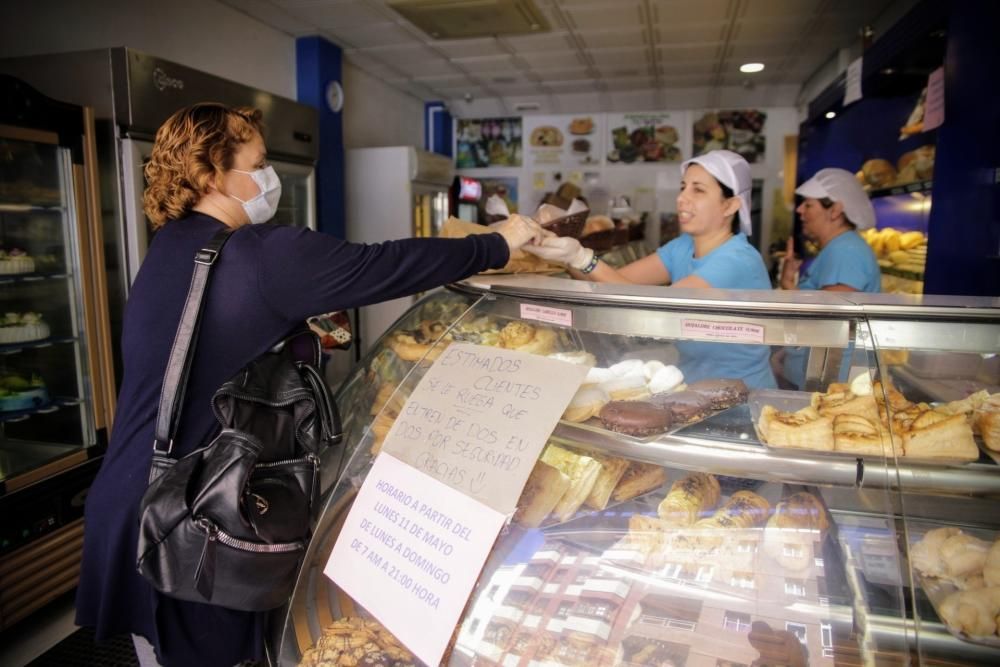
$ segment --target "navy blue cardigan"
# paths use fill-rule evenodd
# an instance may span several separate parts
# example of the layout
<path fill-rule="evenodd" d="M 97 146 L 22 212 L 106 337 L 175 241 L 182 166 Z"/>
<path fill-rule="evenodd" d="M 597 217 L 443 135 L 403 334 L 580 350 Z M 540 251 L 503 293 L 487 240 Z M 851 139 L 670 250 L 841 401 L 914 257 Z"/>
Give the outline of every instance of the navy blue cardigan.
<path fill-rule="evenodd" d="M 124 373 L 109 449 L 86 501 L 84 555 L 77 597 L 77 624 L 96 627 L 98 640 L 124 631 L 145 636 L 154 646 L 163 665 L 231 666 L 245 659 L 261 659 L 265 616 L 171 599 L 156 593 L 136 571 L 138 508 L 147 484 L 158 400 L 166 364 L 193 270 L 194 255 L 223 224 L 207 215 L 195 214 L 185 219 L 167 223 L 155 236 L 133 286 L 125 311 L 122 338 Z M 348 243 L 323 233 L 271 224 L 242 227 L 234 233 L 213 270 L 202 317 L 201 331 L 173 452 L 182 457 L 204 442 L 218 429 L 210 408 L 211 395 L 222 383 L 312 314 L 362 306 L 427 290 L 506 263 L 510 253 L 502 236 L 490 234 L 458 239 L 410 239 L 371 245 Z"/>

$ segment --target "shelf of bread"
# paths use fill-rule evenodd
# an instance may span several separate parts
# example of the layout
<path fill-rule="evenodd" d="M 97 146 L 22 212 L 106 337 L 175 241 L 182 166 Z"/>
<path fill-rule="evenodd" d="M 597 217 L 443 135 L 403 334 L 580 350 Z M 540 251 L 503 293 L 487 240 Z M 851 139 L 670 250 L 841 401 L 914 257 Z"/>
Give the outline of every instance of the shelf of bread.
<path fill-rule="evenodd" d="M 912 193 L 916 192 L 921 193 L 930 193 L 933 188 L 933 179 L 927 179 L 895 184 L 891 186 L 885 187 L 874 188 L 868 191 L 869 197 L 874 198 Z"/>

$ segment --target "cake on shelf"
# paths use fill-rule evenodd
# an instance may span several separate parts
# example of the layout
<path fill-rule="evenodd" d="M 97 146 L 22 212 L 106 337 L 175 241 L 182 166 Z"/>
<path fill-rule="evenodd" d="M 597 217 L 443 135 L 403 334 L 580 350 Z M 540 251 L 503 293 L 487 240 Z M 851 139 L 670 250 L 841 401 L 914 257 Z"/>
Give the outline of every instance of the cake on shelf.
<path fill-rule="evenodd" d="M 51 332 L 48 324 L 43 321 L 41 314 L 32 312 L 19 313 L 15 312 L 7 312 L 0 321 L 0 344 L 9 344 L 39 340 L 49 337 Z"/>
<path fill-rule="evenodd" d="M 31 273 L 35 271 L 35 263 L 33 258 L 27 254 L 27 252 L 19 248 L 13 248 L 9 249 L 0 248 L 0 275 Z"/>
<path fill-rule="evenodd" d="M 51 401 L 43 380 L 38 374 L 32 373 L 29 378 L 22 374 L 11 372 L 1 372 L 0 377 L 0 411 L 5 412 L 33 409 L 43 407 Z"/>

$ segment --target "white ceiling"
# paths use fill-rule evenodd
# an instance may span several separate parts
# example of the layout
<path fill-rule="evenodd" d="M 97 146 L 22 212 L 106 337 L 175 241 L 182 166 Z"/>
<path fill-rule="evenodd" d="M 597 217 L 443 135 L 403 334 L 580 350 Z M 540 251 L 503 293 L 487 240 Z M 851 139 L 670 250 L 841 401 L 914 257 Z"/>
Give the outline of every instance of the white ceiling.
<path fill-rule="evenodd" d="M 604 99 L 645 94 L 659 106 L 665 106 L 664 95 L 689 89 L 708 90 L 706 105 L 719 98 L 719 91 L 741 86 L 757 90 L 756 99 L 767 98 L 767 91 L 797 89 L 843 48 L 858 47 L 861 26 L 883 22 L 902 3 L 898 0 L 534 0 L 553 29 L 545 34 L 435 41 L 386 5 L 386 0 L 221 0 L 228 5 L 292 36 L 320 35 L 341 46 L 349 63 L 395 88 L 422 100 L 496 99 L 503 110 L 514 111 L 519 102 L 585 93 Z M 748 60 L 765 63 L 765 71 L 753 75 L 741 74 L 737 67 Z"/>

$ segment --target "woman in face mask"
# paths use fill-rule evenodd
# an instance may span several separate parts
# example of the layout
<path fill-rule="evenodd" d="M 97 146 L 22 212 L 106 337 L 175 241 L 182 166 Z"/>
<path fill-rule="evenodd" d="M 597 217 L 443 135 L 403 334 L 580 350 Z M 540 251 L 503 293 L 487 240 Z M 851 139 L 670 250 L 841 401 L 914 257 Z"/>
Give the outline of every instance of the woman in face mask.
<path fill-rule="evenodd" d="M 772 289 L 761 255 L 749 244 L 747 237 L 751 232 L 750 205 L 751 174 L 749 164 L 737 153 L 717 149 L 681 164 L 682 177 L 677 206 L 681 235 L 663 246 L 655 253 L 618 269 L 599 260 L 591 249 L 584 248 L 574 238 L 547 236 L 540 245 L 525 247 L 525 251 L 567 266 L 573 277 L 599 282 L 627 283 L 691 288 Z M 752 387 L 763 388 L 776 386 L 768 361 L 769 353 L 767 346 L 679 341 L 677 347 L 681 355 L 679 365 L 687 382 L 713 378 L 740 378 Z"/>
<path fill-rule="evenodd" d="M 175 113 L 158 131 L 146 173 L 145 212 L 157 230 L 130 292 L 121 337 L 124 374 L 109 448 L 86 502 L 84 555 L 77 600 L 77 623 L 97 627 L 98 639 L 125 632 L 133 634 L 142 665 L 232 666 L 244 660 L 263 661 L 264 615 L 174 599 L 156 593 L 136 570 L 139 504 L 147 487 L 158 402 L 169 354 L 192 277 L 195 254 L 224 226 L 235 230 L 216 264 L 206 293 L 198 343 L 171 455 L 183 458 L 217 431 L 210 398 L 220 385 L 314 314 L 352 308 L 416 293 L 507 263 L 511 251 L 541 238 L 541 228 L 526 218 L 512 216 L 493 233 L 458 239 L 409 239 L 369 245 L 351 243 L 307 229 L 267 224 L 278 208 L 281 184 L 267 161 L 259 111 L 201 103 Z"/>

